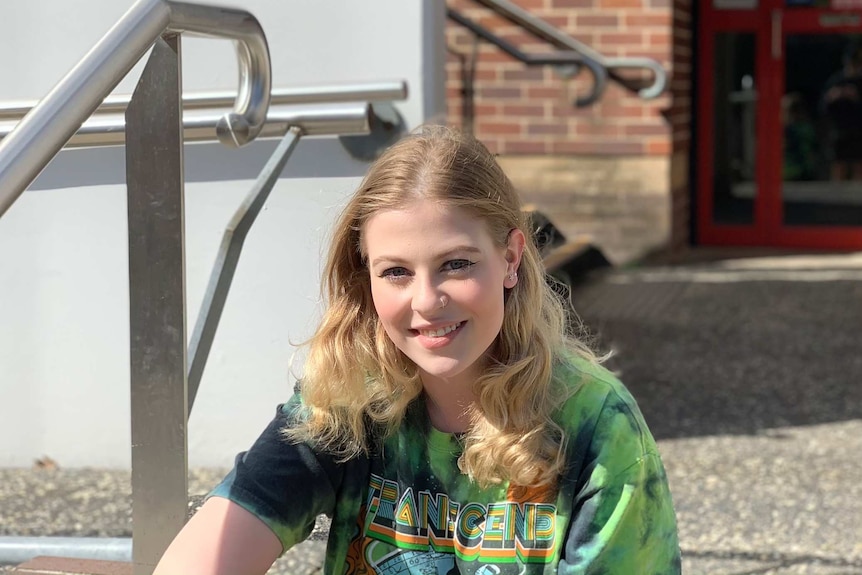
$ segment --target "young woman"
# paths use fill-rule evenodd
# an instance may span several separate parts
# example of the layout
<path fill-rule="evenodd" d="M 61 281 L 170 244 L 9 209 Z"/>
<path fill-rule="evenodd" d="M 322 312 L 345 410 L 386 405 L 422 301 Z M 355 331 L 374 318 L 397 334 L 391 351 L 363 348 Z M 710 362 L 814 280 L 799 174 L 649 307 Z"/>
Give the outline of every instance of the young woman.
<path fill-rule="evenodd" d="M 679 573 L 680 562 L 675 519 L 665 474 L 655 443 L 633 398 L 584 345 L 567 335 L 564 308 L 549 285 L 514 188 L 488 150 L 476 140 L 441 127 L 424 129 L 398 142 L 374 163 L 337 223 L 324 275 L 326 311 L 312 340 L 296 396 L 277 410 L 277 416 L 170 546 L 155 572 L 159 575 L 264 573 L 280 554 L 309 535 L 318 515 L 327 513 L 331 521 L 324 574 L 372 574 L 475 575 L 616 573 L 631 574 Z"/>

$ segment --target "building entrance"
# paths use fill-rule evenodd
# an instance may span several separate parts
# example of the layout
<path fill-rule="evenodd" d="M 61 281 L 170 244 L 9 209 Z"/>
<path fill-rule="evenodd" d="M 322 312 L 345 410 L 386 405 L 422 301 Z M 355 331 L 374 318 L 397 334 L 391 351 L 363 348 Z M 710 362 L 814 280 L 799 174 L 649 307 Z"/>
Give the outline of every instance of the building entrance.
<path fill-rule="evenodd" d="M 699 18 L 697 181 L 697 236 L 699 243 L 845 249 L 862 249 L 862 0 L 705 0 Z"/>

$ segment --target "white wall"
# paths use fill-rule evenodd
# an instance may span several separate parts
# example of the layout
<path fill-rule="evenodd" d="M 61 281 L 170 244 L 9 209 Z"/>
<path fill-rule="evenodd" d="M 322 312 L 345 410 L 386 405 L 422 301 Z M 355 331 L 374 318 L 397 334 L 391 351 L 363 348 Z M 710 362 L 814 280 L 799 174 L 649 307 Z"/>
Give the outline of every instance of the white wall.
<path fill-rule="evenodd" d="M 0 466 L 26 466 L 46 454 L 65 466 L 127 467 L 130 463 L 129 394 L 128 273 L 123 148 L 64 150 L 0 221 Z M 190 422 L 190 466 L 228 466 L 236 452 L 247 447 L 293 388 L 287 367 L 296 342 L 309 335 L 317 313 L 318 277 L 330 221 L 367 166 L 347 156 L 335 138 L 302 141 L 245 243 L 243 253 Z M 403 79 L 409 83 L 410 98 L 398 107 L 409 126 L 443 118 L 443 3 L 432 0 L 244 0 L 231 3 L 255 13 L 266 31 L 273 59 L 274 87 Z M 31 0 L 4 6 L 4 21 L 11 22 L 0 39 L 0 71 L 16 81 L 0 83 L 0 101 L 37 99 L 46 93 L 129 7 L 115 0 L 90 0 L 72 3 Z M 256 143 L 237 152 L 212 144 L 190 144 L 186 150 L 187 295 L 190 334 L 224 227 L 274 146 L 273 141 Z M 230 43 L 199 39 L 183 39 L 185 91 L 205 91 L 235 87 L 237 70 Z M 130 93 L 141 70 L 140 64 L 115 92 Z"/>

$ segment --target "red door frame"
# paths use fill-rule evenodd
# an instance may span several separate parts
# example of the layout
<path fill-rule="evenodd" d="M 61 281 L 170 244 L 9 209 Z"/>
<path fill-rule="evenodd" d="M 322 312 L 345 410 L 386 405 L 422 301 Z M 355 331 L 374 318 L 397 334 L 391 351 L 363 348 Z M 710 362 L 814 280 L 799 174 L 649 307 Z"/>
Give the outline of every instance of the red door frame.
<path fill-rule="evenodd" d="M 820 23 L 821 14 L 843 14 L 851 12 L 808 8 L 785 8 L 785 0 L 759 0 L 759 8 L 748 10 L 716 10 L 712 8 L 713 0 L 703 0 L 699 21 L 698 96 L 696 111 L 698 115 L 697 156 L 697 239 L 700 244 L 764 246 L 827 249 L 862 249 L 862 226 L 783 226 L 782 179 L 781 175 L 782 161 L 780 102 L 784 92 L 785 38 L 788 33 L 862 33 L 862 25 L 839 25 L 823 28 Z M 758 96 L 755 130 L 757 135 L 756 164 L 755 176 L 757 187 L 754 206 L 754 223 L 750 225 L 732 225 L 716 224 L 713 220 L 714 87 L 713 73 L 715 36 L 718 32 L 752 32 L 756 38 L 755 86 Z M 779 46 L 773 46 L 773 26 L 780 26 Z"/>

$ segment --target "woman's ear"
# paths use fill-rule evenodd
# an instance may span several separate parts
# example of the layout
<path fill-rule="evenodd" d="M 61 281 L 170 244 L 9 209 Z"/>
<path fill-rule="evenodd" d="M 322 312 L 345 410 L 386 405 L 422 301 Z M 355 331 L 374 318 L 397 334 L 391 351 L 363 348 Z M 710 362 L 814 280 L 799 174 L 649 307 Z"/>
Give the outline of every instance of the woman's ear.
<path fill-rule="evenodd" d="M 504 283 L 504 287 L 511 289 L 517 284 L 518 280 L 517 274 L 524 249 L 526 240 L 524 233 L 519 228 L 513 228 L 508 235 L 505 257 L 507 262 L 507 274 Z"/>

